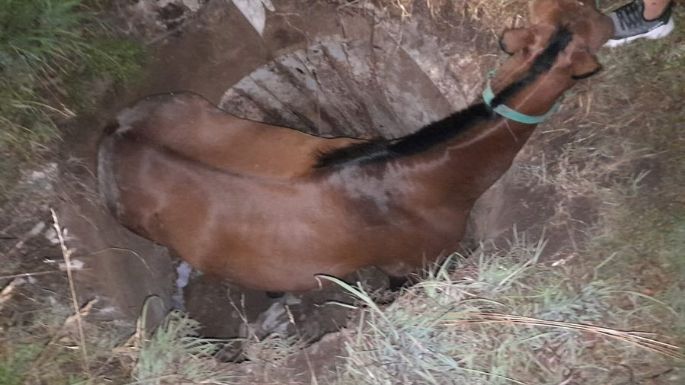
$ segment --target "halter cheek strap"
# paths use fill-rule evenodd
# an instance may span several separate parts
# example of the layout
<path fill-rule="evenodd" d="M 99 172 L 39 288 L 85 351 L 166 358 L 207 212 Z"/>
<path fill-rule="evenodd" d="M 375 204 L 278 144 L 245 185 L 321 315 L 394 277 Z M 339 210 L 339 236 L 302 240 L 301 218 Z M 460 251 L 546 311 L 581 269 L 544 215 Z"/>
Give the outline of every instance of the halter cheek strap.
<path fill-rule="evenodd" d="M 521 113 L 503 104 L 500 104 L 496 107 L 492 108 L 492 101 L 495 96 L 491 88 L 490 79 L 493 76 L 491 72 L 488 76 L 487 84 L 485 89 L 482 94 L 483 99 L 486 105 L 491 108 L 494 112 L 507 119 L 524 124 L 538 124 L 543 122 L 546 120 L 559 109 L 559 104 L 558 102 L 546 113 L 542 115 L 529 115 Z"/>

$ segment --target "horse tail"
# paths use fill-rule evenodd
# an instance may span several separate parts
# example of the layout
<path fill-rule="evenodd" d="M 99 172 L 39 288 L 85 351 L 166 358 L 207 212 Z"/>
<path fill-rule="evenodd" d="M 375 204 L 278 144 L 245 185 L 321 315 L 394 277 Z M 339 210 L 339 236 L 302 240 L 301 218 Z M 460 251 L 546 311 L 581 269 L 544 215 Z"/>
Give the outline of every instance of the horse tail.
<path fill-rule="evenodd" d="M 97 174 L 99 195 L 107 208 L 114 216 L 118 216 L 118 204 L 119 192 L 114 173 L 113 162 L 113 154 L 116 138 L 115 133 L 119 127 L 118 122 L 113 122 L 108 124 L 99 143 L 97 161 Z"/>

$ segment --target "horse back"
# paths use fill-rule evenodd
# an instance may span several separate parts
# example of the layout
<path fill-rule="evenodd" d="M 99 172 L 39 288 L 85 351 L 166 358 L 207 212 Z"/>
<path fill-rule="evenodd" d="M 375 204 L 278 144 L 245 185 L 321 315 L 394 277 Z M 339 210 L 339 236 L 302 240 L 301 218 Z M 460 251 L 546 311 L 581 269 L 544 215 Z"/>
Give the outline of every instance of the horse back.
<path fill-rule="evenodd" d="M 201 96 L 191 93 L 177 93 L 152 96 L 121 112 L 117 117 L 119 133 L 132 132 L 150 142 L 168 149 L 184 157 L 209 166 L 237 173 L 269 177 L 290 178 L 304 175 L 310 172 L 315 164 L 318 154 L 362 141 L 358 139 L 346 138 L 322 138 L 288 128 L 266 124 L 236 117 L 218 108 Z"/>

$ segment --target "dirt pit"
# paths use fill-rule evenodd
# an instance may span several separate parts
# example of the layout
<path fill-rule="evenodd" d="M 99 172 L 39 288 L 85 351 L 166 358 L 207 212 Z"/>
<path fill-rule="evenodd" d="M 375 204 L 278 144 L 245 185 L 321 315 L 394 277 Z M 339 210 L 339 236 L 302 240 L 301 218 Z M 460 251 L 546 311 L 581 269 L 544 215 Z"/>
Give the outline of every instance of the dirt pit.
<path fill-rule="evenodd" d="M 65 157 L 76 160 L 63 166 L 63 200 L 58 213 L 69 234 L 68 246 L 76 251 L 73 258 L 86 264 L 78 277 L 81 296 L 99 296 L 99 315 L 136 319 L 148 298 L 157 297 L 159 301 L 150 301 L 145 316 L 156 323 L 172 308 L 178 260 L 165 249 L 132 234 L 115 222 L 100 205 L 94 185 L 95 155 L 99 134 L 106 121 L 124 106 L 148 94 L 188 90 L 201 94 L 234 115 L 327 136 L 398 137 L 462 108 L 478 97 L 486 70 L 495 66 L 496 57 L 482 52 L 495 52 L 491 39 L 476 30 L 470 19 L 452 9 L 437 17 L 426 9 L 415 9 L 411 18 L 403 18 L 360 1 L 357 5 L 318 2 L 276 1 L 272 10 L 258 2 L 239 2 L 201 1 L 191 14 L 184 14 L 181 24 L 168 25 L 157 20 L 149 41 L 158 41 L 146 82 L 109 105 L 109 113 L 79 123 L 68 140 Z M 191 317 L 201 322 L 205 336 L 227 338 L 274 333 L 296 333 L 312 341 L 345 325 L 350 310 L 335 303 L 351 301 L 347 295 L 337 288 L 271 298 L 262 292 L 251 292 L 195 274 L 185 291 L 183 301 Z M 372 268 L 356 276 L 374 293 L 385 289 L 387 278 Z M 496 232 L 489 223 L 472 229 L 480 239 Z"/>

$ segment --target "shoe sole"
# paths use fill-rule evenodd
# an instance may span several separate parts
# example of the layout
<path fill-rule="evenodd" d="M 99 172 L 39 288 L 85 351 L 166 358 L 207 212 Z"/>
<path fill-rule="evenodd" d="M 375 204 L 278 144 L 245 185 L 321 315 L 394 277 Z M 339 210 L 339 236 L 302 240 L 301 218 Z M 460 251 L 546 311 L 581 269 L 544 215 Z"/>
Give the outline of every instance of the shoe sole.
<path fill-rule="evenodd" d="M 612 48 L 624 45 L 638 39 L 644 38 L 652 40 L 660 39 L 669 35 L 674 29 L 675 24 L 672 16 L 667 23 L 646 33 L 629 37 L 628 38 L 618 39 L 609 40 L 604 46 Z"/>

